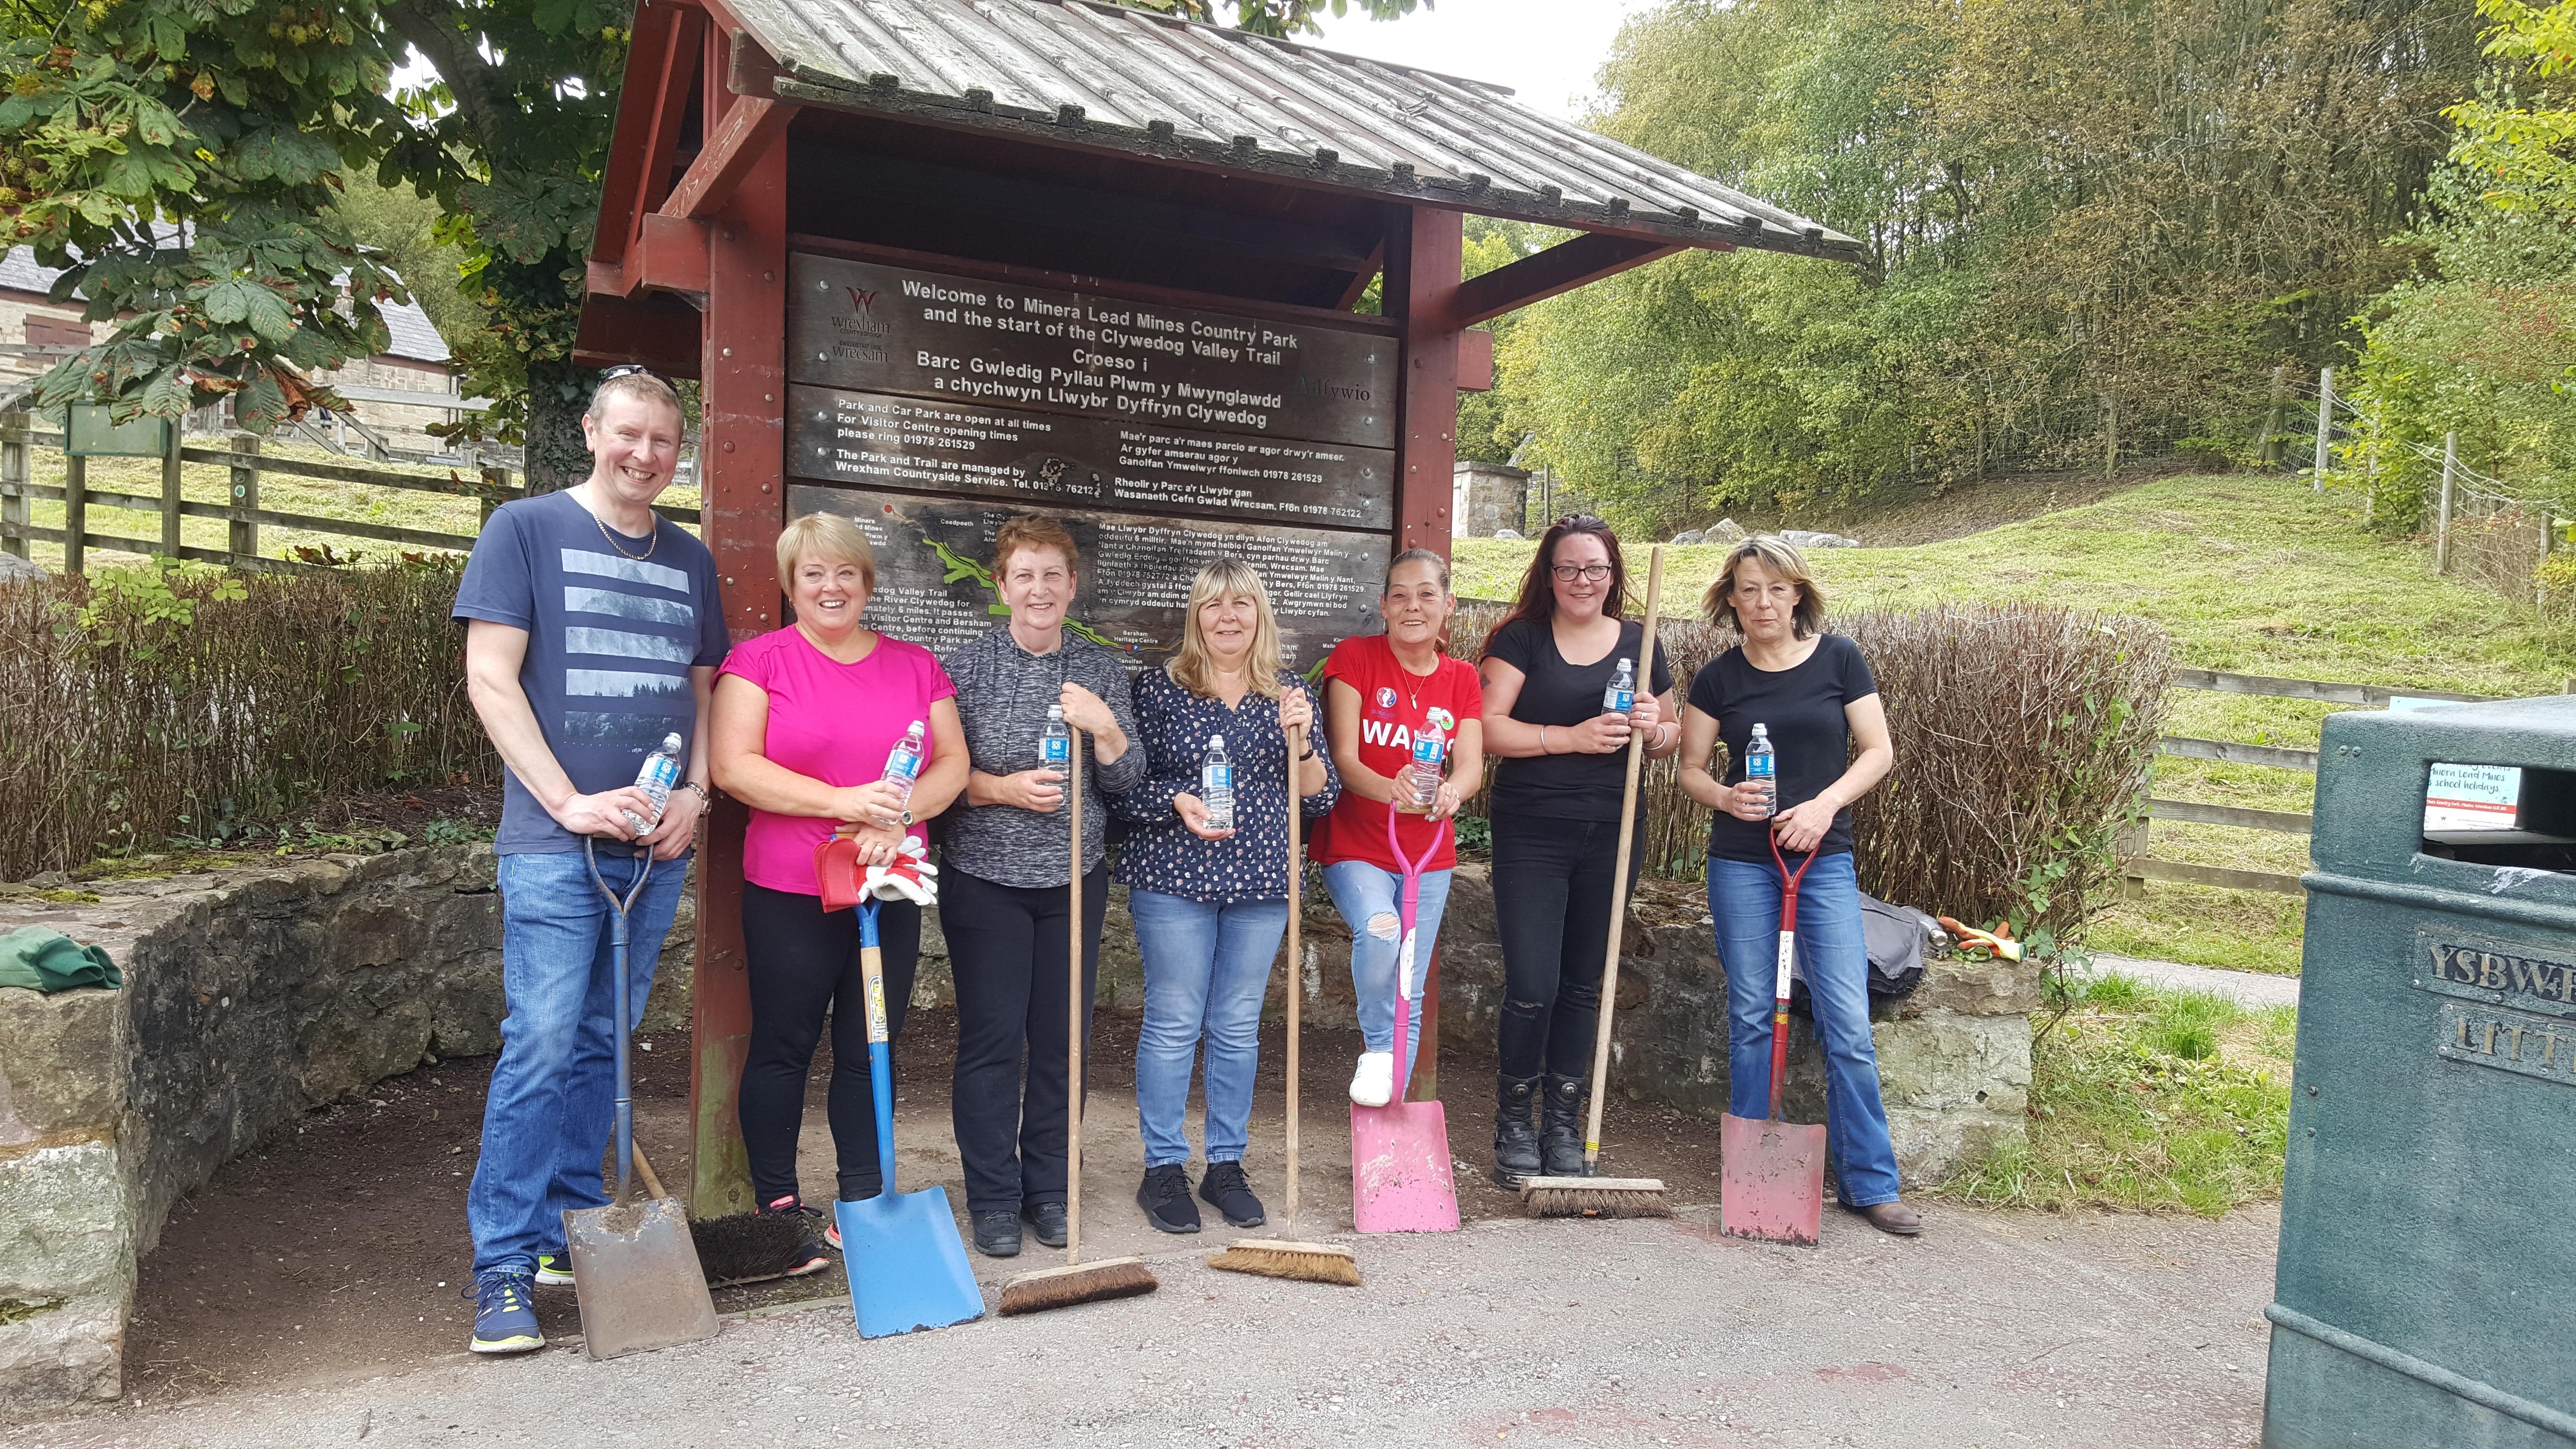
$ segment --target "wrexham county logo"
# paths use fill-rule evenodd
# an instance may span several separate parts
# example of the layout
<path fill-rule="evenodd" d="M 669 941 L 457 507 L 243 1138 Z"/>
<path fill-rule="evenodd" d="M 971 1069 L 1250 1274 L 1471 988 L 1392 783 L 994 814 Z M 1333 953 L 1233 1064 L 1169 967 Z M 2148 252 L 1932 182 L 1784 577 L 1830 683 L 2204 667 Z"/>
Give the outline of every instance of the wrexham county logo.
<path fill-rule="evenodd" d="M 854 287 L 846 288 L 856 311 L 863 316 L 872 317 L 873 302 L 880 292 L 864 290 Z"/>

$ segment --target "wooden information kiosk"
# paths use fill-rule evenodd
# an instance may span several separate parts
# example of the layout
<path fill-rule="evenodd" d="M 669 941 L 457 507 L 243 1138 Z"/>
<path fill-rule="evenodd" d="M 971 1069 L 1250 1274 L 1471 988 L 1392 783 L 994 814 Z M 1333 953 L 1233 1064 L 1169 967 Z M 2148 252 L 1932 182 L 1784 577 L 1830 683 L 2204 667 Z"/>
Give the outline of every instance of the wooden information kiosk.
<path fill-rule="evenodd" d="M 701 511 L 737 640 L 784 621 L 771 551 L 784 520 L 815 510 L 850 515 L 869 532 L 881 564 L 868 621 L 938 651 L 990 626 L 989 539 L 1000 520 L 1032 509 L 1065 517 L 1087 558 L 1079 627 L 1146 663 L 1177 642 L 1180 604 L 1199 565 L 1222 553 L 1252 561 L 1270 584 L 1295 662 L 1310 665 L 1343 636 L 1375 630 L 1375 590 L 1392 549 L 1448 548 L 1457 390 L 1490 386 L 1491 344 L 1475 323 L 1682 249 L 1750 247 L 1853 260 L 1859 244 L 1680 168 L 1515 104 L 1502 88 L 1075 0 L 641 0 L 575 353 L 588 366 L 627 362 L 702 382 Z M 691 1207 L 703 1217 L 752 1207 L 734 1108 L 749 1021 L 738 920 L 743 807 L 719 802 L 699 861 Z M 1461 215 L 1470 212 L 1566 227 L 1573 237 L 1462 284 Z M 1375 280 L 1383 316 L 1354 312 Z M 1435 1069 L 1436 1030 L 1425 1033 L 1424 1079 Z"/>

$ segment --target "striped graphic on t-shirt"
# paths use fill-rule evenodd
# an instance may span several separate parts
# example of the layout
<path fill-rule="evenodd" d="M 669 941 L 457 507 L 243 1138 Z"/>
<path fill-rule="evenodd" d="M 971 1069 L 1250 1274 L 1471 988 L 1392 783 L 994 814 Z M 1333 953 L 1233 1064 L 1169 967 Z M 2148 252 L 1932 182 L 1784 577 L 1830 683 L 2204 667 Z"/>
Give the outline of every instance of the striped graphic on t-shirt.
<path fill-rule="evenodd" d="M 569 744 L 649 751 L 691 711 L 690 663 L 697 649 L 695 608 L 688 600 L 689 578 L 685 570 L 608 553 L 565 547 L 559 555 L 565 576 L 608 581 L 601 585 L 566 583 L 562 594 L 568 615 L 606 616 L 625 625 L 566 621 L 561 632 L 565 659 L 563 727 Z M 683 597 L 667 598 L 651 590 L 667 590 Z"/>

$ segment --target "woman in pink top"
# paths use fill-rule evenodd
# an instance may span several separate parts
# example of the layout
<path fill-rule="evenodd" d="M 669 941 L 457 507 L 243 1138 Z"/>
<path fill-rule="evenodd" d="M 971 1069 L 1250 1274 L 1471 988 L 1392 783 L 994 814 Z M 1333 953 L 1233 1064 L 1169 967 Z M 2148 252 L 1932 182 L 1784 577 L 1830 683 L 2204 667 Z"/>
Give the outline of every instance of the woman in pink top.
<path fill-rule="evenodd" d="M 795 623 L 735 647 L 716 680 L 710 731 L 712 775 L 724 791 L 752 808 L 745 843 L 741 915 L 753 1023 L 737 1102 L 760 1211 L 830 1221 L 800 1198 L 795 1165 L 808 1075 L 827 1009 L 833 1021 L 835 1058 L 828 1101 L 843 1200 L 870 1198 L 881 1192 L 856 910 L 825 911 L 813 856 L 836 832 L 856 838 L 862 864 L 891 864 L 920 821 L 947 808 L 967 783 L 968 755 L 950 681 L 931 652 L 864 627 L 860 621 L 876 579 L 873 552 L 856 523 L 819 512 L 788 523 L 777 543 L 778 575 L 787 585 Z M 900 1034 L 919 949 L 920 906 L 898 899 L 880 906 L 879 931 L 890 1029 Z M 924 727 L 921 768 L 909 796 L 883 782 L 890 756 L 917 721 Z M 819 1250 L 809 1255 L 810 1269 L 828 1264 Z"/>

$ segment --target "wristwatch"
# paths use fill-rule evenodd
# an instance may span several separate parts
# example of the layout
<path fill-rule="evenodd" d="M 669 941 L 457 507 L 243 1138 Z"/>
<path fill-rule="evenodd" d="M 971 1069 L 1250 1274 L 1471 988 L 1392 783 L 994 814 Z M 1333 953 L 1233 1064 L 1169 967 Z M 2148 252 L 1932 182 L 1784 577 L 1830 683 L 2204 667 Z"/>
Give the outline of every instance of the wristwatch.
<path fill-rule="evenodd" d="M 674 788 L 694 791 L 700 795 L 702 806 L 711 805 L 711 795 L 705 787 L 694 781 L 684 781 Z"/>
<path fill-rule="evenodd" d="M 898 823 L 900 827 L 908 827 L 915 823 L 915 815 L 907 808 L 901 812 Z"/>

